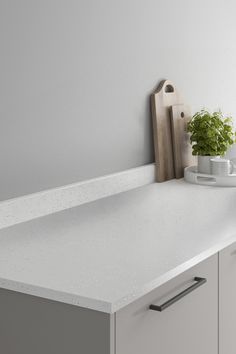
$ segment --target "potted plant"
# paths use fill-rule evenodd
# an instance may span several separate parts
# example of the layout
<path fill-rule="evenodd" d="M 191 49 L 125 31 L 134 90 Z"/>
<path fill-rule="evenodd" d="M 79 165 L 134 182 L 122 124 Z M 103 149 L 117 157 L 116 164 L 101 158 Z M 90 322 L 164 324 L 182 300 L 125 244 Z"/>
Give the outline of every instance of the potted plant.
<path fill-rule="evenodd" d="M 213 158 L 223 156 L 227 152 L 228 148 L 236 142 L 235 138 L 236 134 L 233 127 L 233 122 L 231 117 L 224 117 L 221 111 L 211 113 L 204 109 L 196 113 L 188 123 L 187 130 L 190 134 L 190 141 L 192 145 L 192 154 L 198 156 L 198 171 L 206 174 L 210 174 L 210 160 Z"/>

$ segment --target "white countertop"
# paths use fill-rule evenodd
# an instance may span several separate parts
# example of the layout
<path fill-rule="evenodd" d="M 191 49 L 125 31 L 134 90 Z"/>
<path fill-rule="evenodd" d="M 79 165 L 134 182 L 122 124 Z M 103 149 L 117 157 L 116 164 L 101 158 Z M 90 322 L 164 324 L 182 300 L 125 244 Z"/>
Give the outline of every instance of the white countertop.
<path fill-rule="evenodd" d="M 13 226 L 0 230 L 0 287 L 110 313 L 114 312 L 223 248 L 236 240 L 236 188 L 225 188 L 207 187 L 188 184 L 181 180 L 173 180 L 160 184 L 153 184 L 64 211 Z"/>

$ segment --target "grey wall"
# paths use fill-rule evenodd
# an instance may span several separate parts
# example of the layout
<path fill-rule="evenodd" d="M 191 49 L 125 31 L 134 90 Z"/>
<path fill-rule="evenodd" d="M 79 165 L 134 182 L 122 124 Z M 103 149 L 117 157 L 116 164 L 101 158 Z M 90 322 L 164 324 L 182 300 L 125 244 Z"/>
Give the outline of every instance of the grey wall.
<path fill-rule="evenodd" d="M 165 1 L 152 0 L 0 0 L 0 112 L 1 116 L 0 143 L 0 200 L 145 164 L 153 161 L 153 153 L 149 104 L 149 95 L 160 79 L 167 78 L 173 80 L 195 110 L 205 106 L 213 109 L 221 107 L 224 112 L 236 115 L 235 98 L 236 94 L 236 24 L 235 17 L 236 5 L 235 1 L 191 0 Z"/>

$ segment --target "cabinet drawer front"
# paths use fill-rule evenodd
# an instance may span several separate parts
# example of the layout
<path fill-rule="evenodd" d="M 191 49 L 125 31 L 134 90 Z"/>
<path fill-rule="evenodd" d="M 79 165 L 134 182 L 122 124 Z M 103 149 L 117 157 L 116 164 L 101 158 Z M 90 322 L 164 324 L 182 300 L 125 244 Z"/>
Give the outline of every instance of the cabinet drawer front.
<path fill-rule="evenodd" d="M 219 255 L 219 354 L 236 354 L 236 337 L 235 333 L 236 329 L 236 242 L 234 244 L 221 251 Z"/>
<path fill-rule="evenodd" d="M 218 256 L 216 255 L 194 267 L 138 300 L 117 312 L 116 317 L 116 354 L 207 354 L 217 354 L 218 348 L 217 332 L 218 332 L 217 320 L 218 314 L 217 308 L 218 304 Z M 154 305 L 153 311 L 149 306 Z M 200 279 L 206 279 L 206 282 Z M 159 311 L 160 307 L 163 311 Z"/>

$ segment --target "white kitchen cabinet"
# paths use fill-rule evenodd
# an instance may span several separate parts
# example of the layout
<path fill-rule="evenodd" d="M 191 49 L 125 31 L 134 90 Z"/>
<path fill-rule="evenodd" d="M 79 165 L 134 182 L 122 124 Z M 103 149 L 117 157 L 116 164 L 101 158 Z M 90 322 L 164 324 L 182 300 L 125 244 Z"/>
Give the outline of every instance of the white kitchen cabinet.
<path fill-rule="evenodd" d="M 218 354 L 218 348 L 218 260 L 217 254 L 180 275 L 159 288 L 117 312 L 116 317 L 116 354 L 182 354 Z M 158 305 L 164 303 L 196 283 L 193 279 L 196 277 L 204 278 L 208 281 L 179 299 L 161 312 L 149 309 L 151 304 Z"/>
<path fill-rule="evenodd" d="M 9 354 L 62 354 L 66 353 L 101 354 L 208 354 L 236 354 L 236 338 L 235 334 L 236 324 L 236 243 L 223 250 L 184 272 L 166 283 L 112 314 L 106 313 L 6 290 L 0 288 L 0 353 Z"/>
<path fill-rule="evenodd" d="M 235 243 L 223 250 L 219 254 L 219 354 L 236 354 L 236 243 Z"/>

